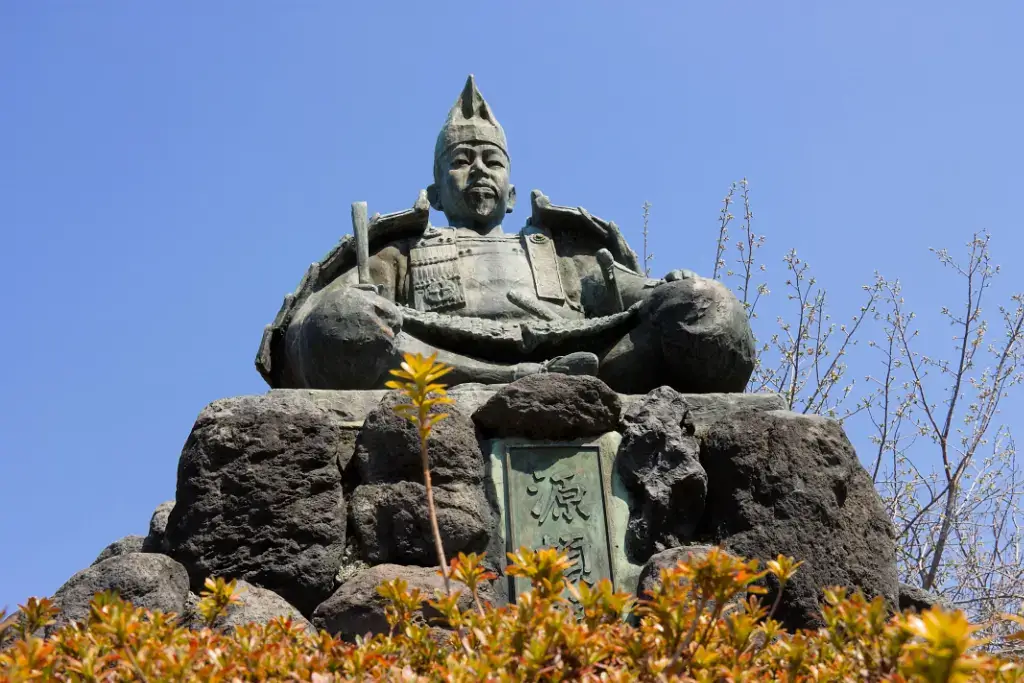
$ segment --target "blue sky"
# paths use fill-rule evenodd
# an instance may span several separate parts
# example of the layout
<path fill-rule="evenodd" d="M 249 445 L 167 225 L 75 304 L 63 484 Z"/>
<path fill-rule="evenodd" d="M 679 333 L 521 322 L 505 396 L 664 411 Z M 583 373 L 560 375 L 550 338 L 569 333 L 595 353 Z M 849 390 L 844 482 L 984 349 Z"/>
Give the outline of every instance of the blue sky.
<path fill-rule="evenodd" d="M 539 187 L 557 203 L 581 206 L 619 223 L 639 251 L 640 206 L 649 200 L 656 274 L 678 267 L 710 273 L 719 203 L 731 181 L 750 178 L 757 231 L 768 236 L 764 262 L 780 277 L 782 253 L 792 246 L 813 265 L 840 315 L 852 313 L 875 269 L 904 280 L 907 299 L 929 321 L 957 292 L 926 249 L 963 244 L 974 230 L 989 229 L 1002 273 L 992 302 L 1024 287 L 1023 245 L 1017 199 L 1024 184 L 1024 92 L 1021 88 L 1023 4 L 1018 2 L 728 3 L 366 3 L 294 2 L 62 3 L 0 2 L 0 356 L 6 360 L 0 387 L 0 543 L 0 607 L 51 592 L 120 535 L 144 533 L 153 507 L 173 497 L 178 454 L 200 409 L 217 398 L 266 390 L 252 363 L 262 329 L 307 268 L 349 230 L 349 203 L 365 199 L 374 213 L 406 209 L 430 181 L 433 140 L 468 73 L 473 72 L 509 136 L 513 177 L 523 198 Z M 949 339 L 947 327 L 924 328 L 929 343 Z M 1019 397 L 1003 412 L 1021 414 Z"/>

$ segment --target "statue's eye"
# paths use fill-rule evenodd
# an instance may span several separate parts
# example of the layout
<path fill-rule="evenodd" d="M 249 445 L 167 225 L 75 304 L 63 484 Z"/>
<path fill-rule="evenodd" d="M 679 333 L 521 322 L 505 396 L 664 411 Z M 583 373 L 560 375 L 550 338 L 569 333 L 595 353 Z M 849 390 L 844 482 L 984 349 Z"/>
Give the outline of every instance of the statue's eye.
<path fill-rule="evenodd" d="M 499 159 L 493 159 L 487 162 L 488 167 L 493 168 L 504 168 L 504 163 Z"/>
<path fill-rule="evenodd" d="M 460 168 L 469 165 L 469 160 L 465 157 L 460 156 L 452 160 L 451 165 L 456 168 Z"/>

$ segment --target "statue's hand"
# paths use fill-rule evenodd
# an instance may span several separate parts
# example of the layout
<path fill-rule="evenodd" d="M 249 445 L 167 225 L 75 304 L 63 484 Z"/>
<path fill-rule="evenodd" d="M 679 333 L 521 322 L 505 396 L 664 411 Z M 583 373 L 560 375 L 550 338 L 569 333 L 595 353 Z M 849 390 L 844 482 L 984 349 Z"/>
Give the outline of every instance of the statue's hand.
<path fill-rule="evenodd" d="M 665 275 L 664 280 L 666 282 L 671 282 L 681 280 L 694 279 L 698 276 L 694 272 L 686 269 L 674 269 Z"/>
<path fill-rule="evenodd" d="M 537 363 L 527 362 L 516 364 L 513 368 L 514 379 L 519 379 L 533 374 L 552 373 L 571 375 L 585 375 L 596 376 L 599 366 L 599 359 L 595 354 L 588 352 L 575 352 L 553 358 L 543 363 Z"/>
<path fill-rule="evenodd" d="M 544 365 L 546 372 L 559 373 L 569 375 L 583 375 L 596 376 L 599 366 L 599 359 L 595 354 L 588 352 L 574 352 L 564 356 L 560 356 L 547 361 Z"/>

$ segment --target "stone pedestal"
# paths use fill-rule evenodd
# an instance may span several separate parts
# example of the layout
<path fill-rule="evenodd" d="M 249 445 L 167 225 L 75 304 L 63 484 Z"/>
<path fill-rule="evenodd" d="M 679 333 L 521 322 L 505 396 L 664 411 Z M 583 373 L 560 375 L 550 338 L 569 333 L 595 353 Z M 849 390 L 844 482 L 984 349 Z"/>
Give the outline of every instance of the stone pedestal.
<path fill-rule="evenodd" d="M 642 396 L 618 395 L 594 378 L 546 374 L 499 386 L 464 385 L 449 392 L 455 401 L 430 438 L 428 451 L 443 542 L 449 558 L 460 552 L 486 552 L 487 562 L 499 576 L 486 595 L 499 604 L 524 588 L 503 575 L 506 553 L 523 546 L 560 546 L 576 563 L 570 574 L 574 580 L 612 579 L 618 590 L 636 591 L 642 573 L 649 582 L 663 564 L 711 545 L 764 561 L 785 553 L 805 562 L 782 598 L 778 615 L 789 628 L 818 625 L 821 589 L 836 584 L 884 597 L 895 609 L 899 595 L 892 528 L 873 486 L 837 422 L 788 412 L 777 395 L 720 394 L 682 395 L 665 386 Z M 139 564 L 131 557 L 166 556 L 189 577 L 164 591 L 184 599 L 186 587 L 197 593 L 208 576 L 236 578 L 277 595 L 314 623 L 352 637 L 358 629 L 380 630 L 379 604 L 360 604 L 358 595 L 377 600 L 363 584 L 375 575 L 408 576 L 426 585 L 436 563 L 427 514 L 418 443 L 413 427 L 392 412 L 398 395 L 385 391 L 272 390 L 266 395 L 223 399 L 203 409 L 185 445 L 179 466 L 176 501 L 159 509 L 147 540 L 130 539 L 105 552 L 112 557 L 90 568 L 101 586 L 103 567 Z"/>

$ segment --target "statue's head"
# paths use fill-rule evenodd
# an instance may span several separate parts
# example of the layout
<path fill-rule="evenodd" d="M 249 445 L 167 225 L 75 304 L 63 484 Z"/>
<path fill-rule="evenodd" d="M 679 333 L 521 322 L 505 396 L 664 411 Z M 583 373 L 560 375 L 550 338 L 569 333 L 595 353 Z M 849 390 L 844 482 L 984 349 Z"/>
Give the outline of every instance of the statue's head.
<path fill-rule="evenodd" d="M 436 142 L 434 162 L 434 184 L 428 188 L 429 199 L 435 209 L 443 211 L 450 225 L 486 231 L 500 224 L 505 213 L 512 211 L 515 201 L 515 190 L 510 181 L 510 161 L 505 134 L 475 84 L 474 77 L 470 75 L 460 96 L 452 108 Z"/>

